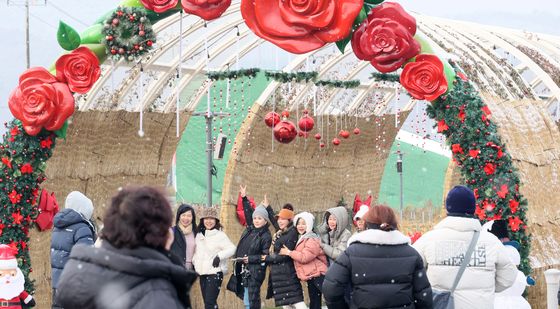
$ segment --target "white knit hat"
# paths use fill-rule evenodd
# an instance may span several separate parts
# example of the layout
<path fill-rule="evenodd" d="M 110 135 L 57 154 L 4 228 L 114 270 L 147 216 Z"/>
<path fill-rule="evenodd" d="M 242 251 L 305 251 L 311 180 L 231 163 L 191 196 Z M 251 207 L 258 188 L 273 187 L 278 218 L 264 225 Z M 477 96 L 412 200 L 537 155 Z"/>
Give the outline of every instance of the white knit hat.
<path fill-rule="evenodd" d="M 297 226 L 297 223 L 300 218 L 304 220 L 306 224 L 306 233 L 310 233 L 312 231 L 314 224 L 314 219 L 315 221 L 313 214 L 312 214 L 308 212 L 301 212 L 295 216 L 293 221 L 296 226 Z"/>
<path fill-rule="evenodd" d="M 17 252 L 11 247 L 7 245 L 0 245 L 0 269 L 5 270 L 10 269 L 14 269 L 18 268 L 17 259 L 16 261 L 16 256 L 15 256 Z"/>
<path fill-rule="evenodd" d="M 72 209 L 81 214 L 85 219 L 90 220 L 92 216 L 93 212 L 93 204 L 91 200 L 79 191 L 73 191 L 67 195 L 65 203 L 65 208 Z"/>
<path fill-rule="evenodd" d="M 355 215 L 353 219 L 355 221 L 357 221 L 359 219 L 363 218 L 363 217 L 369 210 L 369 206 L 364 204 L 362 205 L 361 205 L 358 211 Z"/>

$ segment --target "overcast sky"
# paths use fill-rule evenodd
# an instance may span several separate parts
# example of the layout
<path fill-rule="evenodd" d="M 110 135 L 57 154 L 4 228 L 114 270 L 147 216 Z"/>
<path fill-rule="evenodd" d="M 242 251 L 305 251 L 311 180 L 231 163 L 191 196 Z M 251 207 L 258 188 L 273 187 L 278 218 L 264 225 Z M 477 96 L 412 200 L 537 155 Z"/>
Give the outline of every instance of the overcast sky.
<path fill-rule="evenodd" d="M 529 1 L 509 0 L 471 0 L 467 1 L 431 0 L 401 0 L 400 3 L 408 10 L 423 14 L 476 22 L 551 34 L 560 35 L 560 0 L 533 0 Z M 59 20 L 63 20 L 80 32 L 100 16 L 117 5 L 119 1 L 113 0 L 48 0 L 47 6 L 32 6 L 31 11 L 30 29 L 31 37 L 31 65 L 48 67 L 55 61 L 62 51 L 56 41 L 56 30 Z M 7 107 L 7 99 L 11 91 L 17 84 L 18 77 L 25 69 L 25 16 L 23 6 L 8 6 L 5 0 L 0 0 L 0 38 L 4 38 L 0 48 L 0 124 L 12 118 Z M 24 2 L 24 0 L 8 0 L 8 2 Z M 35 3 L 41 0 L 30 0 Z"/>

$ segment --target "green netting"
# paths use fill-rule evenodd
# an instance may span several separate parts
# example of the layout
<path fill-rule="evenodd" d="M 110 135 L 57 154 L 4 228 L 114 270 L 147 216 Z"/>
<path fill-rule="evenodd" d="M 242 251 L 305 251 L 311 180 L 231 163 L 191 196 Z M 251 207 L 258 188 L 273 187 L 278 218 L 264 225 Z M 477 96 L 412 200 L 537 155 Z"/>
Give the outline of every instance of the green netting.
<path fill-rule="evenodd" d="M 217 177 L 213 177 L 213 204 L 220 203 L 225 171 L 235 138 L 242 123 L 254 102 L 270 82 L 261 73 L 254 78 L 250 80 L 246 78 L 231 80 L 229 108 L 226 107 L 227 80 L 215 81 L 211 89 L 211 107 L 213 111 L 231 113 L 230 117 L 219 119 L 215 119 L 213 127 L 213 136 L 216 137 L 221 131 L 229 138 L 225 149 L 224 158 L 213 162 L 217 170 Z M 196 117 L 191 117 L 179 143 L 176 154 L 177 202 L 183 201 L 196 204 L 201 203 L 206 203 L 207 186 L 206 157 L 206 126 L 204 117 Z M 204 112 L 207 108 L 207 96 L 205 95 L 199 102 L 196 109 L 197 112 Z"/>
<path fill-rule="evenodd" d="M 400 151 L 405 153 L 403 160 L 403 183 L 404 207 L 423 207 L 432 205 L 437 206 L 441 204 L 446 171 L 449 163 L 449 158 L 423 149 L 400 141 Z M 397 156 L 395 153 L 399 142 L 395 141 L 392 146 L 390 155 L 386 163 L 382 180 L 379 196 L 379 202 L 387 204 L 394 208 L 400 208 L 400 179 L 396 167 Z"/>

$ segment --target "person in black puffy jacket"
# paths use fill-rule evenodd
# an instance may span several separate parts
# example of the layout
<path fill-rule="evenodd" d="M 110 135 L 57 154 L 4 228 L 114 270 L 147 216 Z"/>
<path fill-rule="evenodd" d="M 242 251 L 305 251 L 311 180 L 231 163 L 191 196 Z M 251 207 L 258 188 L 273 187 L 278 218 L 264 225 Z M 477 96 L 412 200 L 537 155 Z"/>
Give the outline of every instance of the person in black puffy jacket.
<path fill-rule="evenodd" d="M 409 245 L 409 238 L 399 232 L 395 214 L 390 207 L 379 205 L 370 209 L 363 218 L 366 222 L 366 230 L 352 236 L 348 242 L 348 247 L 336 260 L 327 271 L 323 285 L 323 292 L 328 308 L 342 309 L 347 308 L 433 308 L 431 287 L 425 272 L 422 259 L 416 250 Z M 352 288 L 352 297 L 349 305 L 345 302 L 344 297 L 345 288 L 351 283 Z"/>
<path fill-rule="evenodd" d="M 234 263 L 234 272 L 231 276 L 227 285 L 227 289 L 235 293 L 244 303 L 246 308 L 253 309 L 261 309 L 261 302 L 260 289 L 265 278 L 266 272 L 266 265 L 261 256 L 267 255 L 272 241 L 272 237 L 269 230 L 270 222 L 269 211 L 261 204 L 253 210 L 246 195 L 246 186 L 240 186 L 240 193 L 243 199 L 244 214 L 247 219 L 247 227 L 243 232 L 238 243 L 234 257 L 242 261 Z"/>
<path fill-rule="evenodd" d="M 56 298 L 56 291 L 60 275 L 67 262 L 73 247 L 77 244 L 81 244 L 89 246 L 93 246 L 95 239 L 95 229 L 91 221 L 90 222 L 93 212 L 93 202 L 83 194 L 77 191 L 72 191 L 67 197 L 65 203 L 65 209 L 56 214 L 53 220 L 53 229 L 51 243 L 51 279 L 53 300 Z M 54 301 L 51 308 L 61 308 Z"/>
<path fill-rule="evenodd" d="M 58 284 L 57 301 L 66 309 L 97 309 L 106 308 L 121 309 L 162 308 L 169 309 L 190 308 L 189 290 L 197 276 L 195 272 L 187 270 L 179 259 L 175 261 L 169 251 L 173 238 L 171 227 L 173 216 L 171 207 L 164 194 L 152 187 L 128 187 L 123 189 L 114 196 L 104 216 L 104 228 L 101 235 L 102 240 L 100 248 L 78 245 L 73 248 L 70 258 L 63 271 Z"/>

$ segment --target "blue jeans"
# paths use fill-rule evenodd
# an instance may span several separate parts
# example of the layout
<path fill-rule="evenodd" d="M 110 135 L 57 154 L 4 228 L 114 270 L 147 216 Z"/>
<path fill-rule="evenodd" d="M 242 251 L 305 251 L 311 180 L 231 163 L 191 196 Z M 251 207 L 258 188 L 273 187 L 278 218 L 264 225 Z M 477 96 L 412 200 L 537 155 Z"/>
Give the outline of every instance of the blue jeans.
<path fill-rule="evenodd" d="M 244 288 L 244 295 L 243 300 L 245 308 L 248 309 L 250 308 L 249 295 L 248 288 Z"/>

